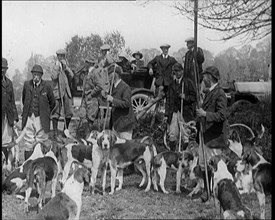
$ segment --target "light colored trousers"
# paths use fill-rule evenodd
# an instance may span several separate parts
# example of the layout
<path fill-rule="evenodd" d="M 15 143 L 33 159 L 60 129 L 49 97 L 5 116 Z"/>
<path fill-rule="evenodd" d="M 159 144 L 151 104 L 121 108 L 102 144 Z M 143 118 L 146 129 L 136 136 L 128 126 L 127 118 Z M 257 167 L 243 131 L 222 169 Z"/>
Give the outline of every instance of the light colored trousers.
<path fill-rule="evenodd" d="M 47 132 L 46 134 L 42 128 L 40 117 L 41 116 L 35 117 L 33 113 L 30 118 L 29 116 L 25 127 L 26 131 L 24 138 L 25 142 L 25 151 L 32 151 L 33 149 L 33 144 L 36 142 L 42 142 L 48 139 L 48 134 Z"/>
<path fill-rule="evenodd" d="M 12 140 L 13 131 L 11 126 L 8 123 L 8 122 L 6 115 L 3 122 L 2 120 L 2 144 L 6 144 L 11 142 Z"/>
<path fill-rule="evenodd" d="M 177 112 L 173 112 L 173 114 L 171 122 L 169 126 L 169 131 L 168 135 L 169 137 L 169 141 L 178 141 L 179 139 L 180 123 L 184 123 L 184 121 L 183 117 L 182 117 L 180 112 L 179 111 Z M 184 142 L 188 142 L 189 140 L 188 134 L 187 133 L 184 127 L 185 126 L 181 126 L 181 137 Z"/>

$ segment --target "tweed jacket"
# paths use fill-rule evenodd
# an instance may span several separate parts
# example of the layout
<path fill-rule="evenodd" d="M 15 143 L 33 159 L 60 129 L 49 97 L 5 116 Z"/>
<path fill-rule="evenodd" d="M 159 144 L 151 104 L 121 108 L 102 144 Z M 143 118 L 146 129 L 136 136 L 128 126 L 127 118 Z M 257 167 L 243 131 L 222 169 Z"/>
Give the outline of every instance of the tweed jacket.
<path fill-rule="evenodd" d="M 51 114 L 55 107 L 55 100 L 52 88 L 46 81 L 41 80 L 41 82 L 38 88 L 39 90 L 39 94 L 40 94 L 38 98 L 39 100 L 39 111 L 41 123 L 43 129 L 47 134 L 50 130 L 50 118 Z M 22 98 L 23 105 L 22 122 L 22 130 L 26 125 L 26 124 L 30 109 L 32 101 L 32 94 L 34 89 L 33 80 L 29 80 L 31 81 L 26 81 L 24 84 Z"/>
<path fill-rule="evenodd" d="M 190 78 L 195 84 L 194 66 L 193 61 L 194 57 L 194 53 L 192 50 L 188 50 L 185 55 L 184 68 L 184 77 Z M 202 49 L 198 47 L 197 54 L 198 71 L 199 75 L 199 82 L 201 82 L 203 77 L 202 78 L 202 74 L 201 74 L 203 70 L 202 68 L 202 64 L 204 61 L 204 56 L 203 51 Z"/>
<path fill-rule="evenodd" d="M 206 112 L 206 116 L 203 121 L 203 133 L 204 141 L 205 145 L 211 148 L 223 148 L 228 147 L 228 139 L 229 126 L 227 118 L 228 117 L 227 110 L 227 101 L 225 93 L 223 89 L 218 84 L 213 90 L 206 93 L 202 106 L 202 107 Z"/>
<path fill-rule="evenodd" d="M 172 66 L 177 62 L 175 58 L 168 55 L 169 56 L 165 59 L 162 54 L 155 57 L 155 58 L 148 63 L 147 67 L 150 68 L 155 69 L 154 76 L 156 78 L 155 85 L 158 86 L 165 85 L 163 86 L 168 86 L 173 80 Z"/>
<path fill-rule="evenodd" d="M 182 92 L 182 85 L 184 89 L 185 99 L 183 99 L 183 117 L 185 121 L 186 122 L 190 122 L 188 121 L 194 120 L 195 116 L 196 98 L 196 93 L 195 88 L 191 80 L 187 78 L 182 78 L 179 85 L 175 80 L 174 80 L 168 89 L 167 98 L 165 106 L 165 114 L 168 118 L 167 122 L 170 124 L 172 119 L 173 112 L 181 111 L 181 99 L 179 96 Z"/>
<path fill-rule="evenodd" d="M 65 70 L 64 71 L 60 66 L 56 67 L 51 76 L 53 83 L 53 91 L 55 99 L 59 99 L 62 97 L 64 97 L 65 93 L 66 92 L 69 98 L 72 98 L 71 90 L 69 82 L 70 83 L 72 80 L 74 75 L 71 69 L 67 66 Z M 59 87 L 60 85 L 60 89 Z"/>
<path fill-rule="evenodd" d="M 12 81 L 6 77 L 5 76 L 3 81 L 2 79 L 2 122 L 3 122 L 6 115 L 8 123 L 11 127 L 12 126 L 14 125 L 14 121 L 18 121 L 18 115 L 15 103 L 13 87 Z"/>
<path fill-rule="evenodd" d="M 135 129 L 137 125 L 137 121 L 135 115 L 133 111 L 131 100 L 131 90 L 129 86 L 122 79 L 117 86 L 113 88 L 112 94 L 113 98 L 112 106 L 112 110 L 110 122 L 110 128 L 112 128 L 113 127 L 115 131 L 119 132 L 123 132 Z"/>

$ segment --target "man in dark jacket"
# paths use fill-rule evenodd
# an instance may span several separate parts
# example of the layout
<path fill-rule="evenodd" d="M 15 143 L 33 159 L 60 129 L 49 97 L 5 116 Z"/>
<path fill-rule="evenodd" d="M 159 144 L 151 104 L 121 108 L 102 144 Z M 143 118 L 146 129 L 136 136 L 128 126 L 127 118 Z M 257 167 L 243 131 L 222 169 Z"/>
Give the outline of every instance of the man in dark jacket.
<path fill-rule="evenodd" d="M 132 139 L 133 129 L 135 129 L 137 125 L 137 121 L 134 114 L 132 106 L 131 97 L 131 88 L 122 80 L 120 76 L 122 72 L 121 67 L 116 64 L 113 64 L 108 67 L 108 72 L 110 84 L 111 86 L 113 83 L 112 95 L 107 95 L 107 101 L 111 102 L 112 108 L 110 123 L 110 127 L 117 132 L 121 138 L 128 139 Z"/>
<path fill-rule="evenodd" d="M 22 98 L 23 105 L 22 122 L 22 129 L 25 129 L 26 131 L 24 138 L 25 142 L 25 151 L 24 155 L 26 161 L 33 152 L 33 143 L 36 141 L 44 141 L 49 138 L 48 134 L 50 130 L 50 117 L 52 112 L 55 108 L 55 99 L 52 88 L 47 82 L 42 80 L 43 70 L 40 65 L 34 65 L 31 71 L 33 79 L 24 83 Z"/>
<path fill-rule="evenodd" d="M 193 82 L 195 86 L 196 84 L 195 80 L 194 63 L 194 39 L 195 38 L 191 37 L 185 40 L 187 47 L 188 50 L 185 55 L 184 66 L 184 77 L 186 78 L 190 78 Z M 203 51 L 202 49 L 198 47 L 197 50 L 196 56 L 198 65 L 199 83 L 201 83 L 203 77 L 202 76 L 202 64 L 204 61 L 204 56 Z"/>
<path fill-rule="evenodd" d="M 148 63 L 149 73 L 152 77 L 154 73 L 155 80 L 155 84 L 158 96 L 162 96 L 166 95 L 168 88 L 168 87 L 173 80 L 172 67 L 177 62 L 175 58 L 168 55 L 168 51 L 170 47 L 170 45 L 166 44 L 164 44 L 160 46 L 160 47 L 162 51 L 162 54 L 157 56 L 152 60 Z M 153 69 L 155 69 L 155 71 L 153 74 Z"/>
<path fill-rule="evenodd" d="M 197 115 L 200 119 L 202 124 L 203 130 L 204 147 L 205 151 L 206 161 L 208 162 L 212 156 L 217 155 L 221 153 L 222 149 L 227 148 L 229 144 L 228 139 L 229 126 L 227 118 L 227 101 L 226 96 L 224 91 L 221 87 L 218 82 L 220 78 L 219 70 L 215 66 L 207 67 L 203 73 L 203 80 L 205 85 L 208 90 L 203 101 L 202 107 L 197 109 L 196 112 Z M 204 169 L 204 163 L 202 149 L 203 148 L 199 148 L 199 164 L 203 171 Z"/>
<path fill-rule="evenodd" d="M 3 146 L 5 144 L 11 143 L 14 139 L 14 133 L 13 128 L 14 124 L 18 122 L 18 115 L 15 103 L 13 87 L 11 80 L 6 77 L 6 73 L 8 68 L 8 63 L 6 59 L 2 58 L 2 151 L 4 152 L 7 162 L 9 152 L 7 148 Z M 11 169 L 10 165 L 7 169 Z"/>
<path fill-rule="evenodd" d="M 191 80 L 183 77 L 183 68 L 180 63 L 176 63 L 173 67 L 173 71 L 175 74 L 175 78 L 169 87 L 167 95 L 166 103 L 165 108 L 165 116 L 164 120 L 168 122 L 168 133 L 170 144 L 170 149 L 175 152 L 177 143 L 176 143 L 179 138 L 179 122 L 188 122 L 195 119 L 195 115 L 196 93 L 195 88 Z M 183 150 L 187 145 L 189 139 L 187 135 L 182 135 L 182 138 L 186 144 L 186 146 L 183 146 Z M 182 132 L 182 134 L 186 134 L 186 132 Z M 182 116 L 181 114 L 182 111 Z"/>

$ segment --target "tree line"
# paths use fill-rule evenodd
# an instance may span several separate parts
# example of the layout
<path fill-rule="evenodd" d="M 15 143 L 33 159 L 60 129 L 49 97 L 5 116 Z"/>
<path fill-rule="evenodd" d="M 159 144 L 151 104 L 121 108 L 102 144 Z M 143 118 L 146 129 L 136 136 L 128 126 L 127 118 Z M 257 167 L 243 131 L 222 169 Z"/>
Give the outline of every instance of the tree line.
<path fill-rule="evenodd" d="M 225 50 L 214 56 L 212 52 L 203 49 L 205 58 L 203 65 L 203 68 L 210 65 L 216 65 L 220 71 L 221 77 L 221 84 L 225 85 L 233 80 L 238 81 L 256 81 L 259 79 L 266 81 L 268 80 L 268 66 L 271 62 L 271 37 L 268 37 L 261 41 L 254 47 L 250 45 L 245 45 L 239 49 L 232 47 Z M 76 35 L 72 37 L 70 41 L 66 43 L 67 59 L 71 68 L 76 71 L 83 65 L 86 59 L 99 58 L 101 46 L 106 43 L 111 46 L 110 52 L 115 59 L 117 59 L 119 52 L 124 51 L 128 55 L 128 59 L 131 60 L 133 51 L 129 47 L 125 48 L 125 39 L 118 30 L 108 33 L 102 37 L 96 34 L 91 33 L 89 36 L 84 37 Z M 32 54 L 26 62 L 26 66 L 22 73 L 17 68 L 12 78 L 14 87 L 15 99 L 17 100 L 21 100 L 22 90 L 24 81 L 31 79 L 31 70 L 34 64 L 38 64 L 42 66 L 44 71 L 43 79 L 48 80 L 52 80 L 50 78 L 56 59 L 55 54 L 46 58 L 40 54 Z M 156 48 L 152 48 L 148 49 L 141 49 L 145 63 L 146 64 L 157 55 L 161 53 L 161 50 Z M 185 54 L 187 51 L 187 47 L 183 47 L 171 54 L 179 63 L 183 64 Z"/>

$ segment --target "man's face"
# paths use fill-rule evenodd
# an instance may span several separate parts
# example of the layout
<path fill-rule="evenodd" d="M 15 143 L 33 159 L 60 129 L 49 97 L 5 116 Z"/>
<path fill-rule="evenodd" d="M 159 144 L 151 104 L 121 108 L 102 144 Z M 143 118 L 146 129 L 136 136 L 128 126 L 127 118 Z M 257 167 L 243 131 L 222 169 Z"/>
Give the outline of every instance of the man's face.
<path fill-rule="evenodd" d="M 106 55 L 108 50 L 101 50 L 101 53 L 104 57 Z"/>
<path fill-rule="evenodd" d="M 136 54 L 134 58 L 137 60 L 140 60 L 141 58 L 142 57 L 138 54 Z"/>
<path fill-rule="evenodd" d="M 193 41 L 190 41 L 186 42 L 186 43 L 188 50 L 189 50 L 194 47 L 194 42 Z"/>
<path fill-rule="evenodd" d="M 42 76 L 42 73 L 38 72 L 32 72 L 33 81 L 36 83 L 37 83 L 41 80 Z"/>
<path fill-rule="evenodd" d="M 179 79 L 183 76 L 183 70 L 179 70 L 181 71 L 174 71 L 175 73 L 176 78 Z"/>
<path fill-rule="evenodd" d="M 165 47 L 163 48 L 161 48 L 164 55 L 167 55 L 168 53 L 169 48 Z"/>
<path fill-rule="evenodd" d="M 2 77 L 4 77 L 6 73 L 8 68 L 6 67 L 2 67 Z"/>
<path fill-rule="evenodd" d="M 58 54 L 57 57 L 58 60 L 60 61 L 65 59 L 65 55 L 62 54 Z"/>
<path fill-rule="evenodd" d="M 209 88 L 211 87 L 211 75 L 207 73 L 203 75 L 203 80 L 204 82 L 206 87 Z"/>

